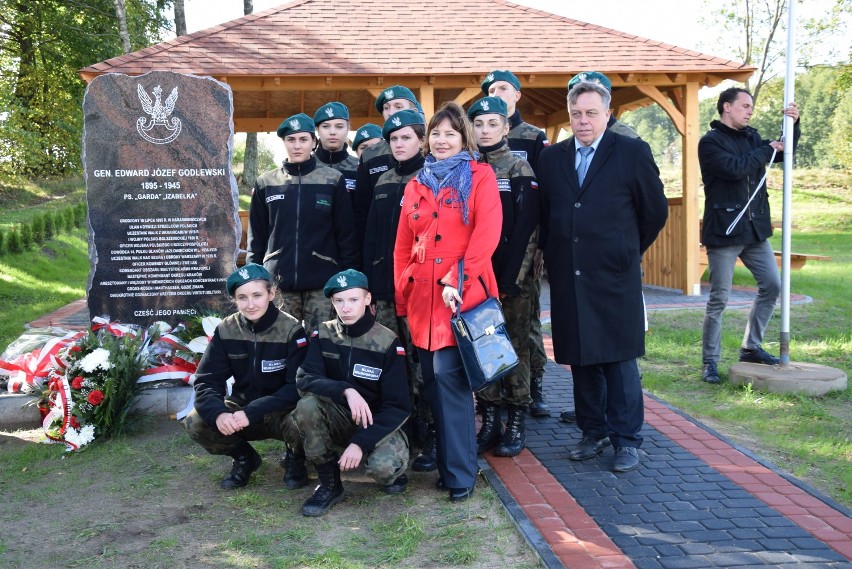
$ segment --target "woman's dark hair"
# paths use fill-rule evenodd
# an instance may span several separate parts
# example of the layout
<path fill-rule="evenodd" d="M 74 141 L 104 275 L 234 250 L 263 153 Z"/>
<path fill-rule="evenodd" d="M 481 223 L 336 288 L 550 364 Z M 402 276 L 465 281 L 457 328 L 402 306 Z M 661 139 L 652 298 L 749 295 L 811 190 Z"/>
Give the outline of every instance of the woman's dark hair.
<path fill-rule="evenodd" d="M 744 93 L 752 97 L 751 93 L 746 89 L 737 87 L 733 87 L 727 89 L 720 93 L 716 108 L 721 117 L 723 113 L 725 104 L 731 104 L 736 100 L 740 93 Z"/>
<path fill-rule="evenodd" d="M 472 155 L 477 151 L 476 138 L 471 123 L 462 107 L 454 102 L 450 101 L 441 106 L 429 121 L 426 133 L 430 132 L 445 120 L 448 120 L 452 129 L 460 133 L 462 137 L 462 151 L 467 151 Z M 428 155 L 431 150 L 429 144 L 429 138 L 427 135 L 424 140 L 423 154 Z"/>

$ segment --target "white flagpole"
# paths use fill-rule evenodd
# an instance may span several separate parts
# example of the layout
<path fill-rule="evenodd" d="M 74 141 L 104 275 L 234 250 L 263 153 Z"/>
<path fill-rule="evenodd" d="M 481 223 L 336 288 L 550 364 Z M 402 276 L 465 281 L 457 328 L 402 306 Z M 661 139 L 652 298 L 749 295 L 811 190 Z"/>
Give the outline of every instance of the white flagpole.
<path fill-rule="evenodd" d="M 791 210 L 793 155 L 793 118 L 783 114 L 784 149 L 783 154 L 783 197 L 782 230 L 782 268 L 780 356 L 782 366 L 788 366 L 790 362 L 790 266 L 791 244 Z M 784 105 L 785 109 L 794 99 L 796 55 L 795 46 L 795 0 L 788 0 L 788 19 Z"/>

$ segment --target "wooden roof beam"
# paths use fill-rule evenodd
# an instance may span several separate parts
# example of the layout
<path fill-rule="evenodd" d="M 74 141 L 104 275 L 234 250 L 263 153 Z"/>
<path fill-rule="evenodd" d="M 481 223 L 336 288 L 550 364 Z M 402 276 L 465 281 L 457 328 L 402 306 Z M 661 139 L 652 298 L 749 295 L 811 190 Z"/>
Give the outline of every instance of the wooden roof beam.
<path fill-rule="evenodd" d="M 677 109 L 670 99 L 665 96 L 657 87 L 651 86 L 644 86 L 640 85 L 635 88 L 655 102 L 669 115 L 675 127 L 681 135 L 685 134 L 686 123 L 684 115 Z"/>

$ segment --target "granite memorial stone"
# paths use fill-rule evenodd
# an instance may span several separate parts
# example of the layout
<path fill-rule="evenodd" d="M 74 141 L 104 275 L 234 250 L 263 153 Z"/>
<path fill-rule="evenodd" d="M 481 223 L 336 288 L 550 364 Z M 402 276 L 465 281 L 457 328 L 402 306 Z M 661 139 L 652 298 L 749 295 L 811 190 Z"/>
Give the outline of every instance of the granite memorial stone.
<path fill-rule="evenodd" d="M 170 72 L 153 72 L 138 77 L 112 73 L 95 78 L 86 90 L 83 103 L 84 117 L 83 157 L 87 191 L 89 243 L 91 266 L 87 293 L 90 316 L 105 316 L 122 322 L 144 324 L 158 320 L 174 323 L 204 313 L 227 312 L 224 280 L 234 269 L 240 234 L 237 184 L 230 167 L 233 148 L 233 99 L 229 86 L 211 78 Z"/>

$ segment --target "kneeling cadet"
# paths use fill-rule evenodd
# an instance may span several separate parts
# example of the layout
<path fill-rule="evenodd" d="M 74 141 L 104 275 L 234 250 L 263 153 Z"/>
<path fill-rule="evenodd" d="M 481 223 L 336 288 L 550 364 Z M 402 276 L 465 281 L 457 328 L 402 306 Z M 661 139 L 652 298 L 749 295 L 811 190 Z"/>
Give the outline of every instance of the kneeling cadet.
<path fill-rule="evenodd" d="M 331 300 L 338 317 L 321 324 L 312 336 L 306 357 L 297 373 L 297 385 L 302 397 L 292 415 L 302 438 L 305 454 L 315 467 L 320 481 L 314 492 L 303 505 L 302 514 L 313 517 L 323 515 L 344 497 L 340 471 L 356 470 L 363 462 L 367 473 L 389 494 L 404 493 L 408 480 L 405 472 L 409 458 L 409 447 L 403 428 L 411 410 L 404 351 L 395 333 L 375 321 L 369 307 L 371 300 L 366 275 L 351 269 L 335 274 L 324 287 L 324 295 Z"/>

